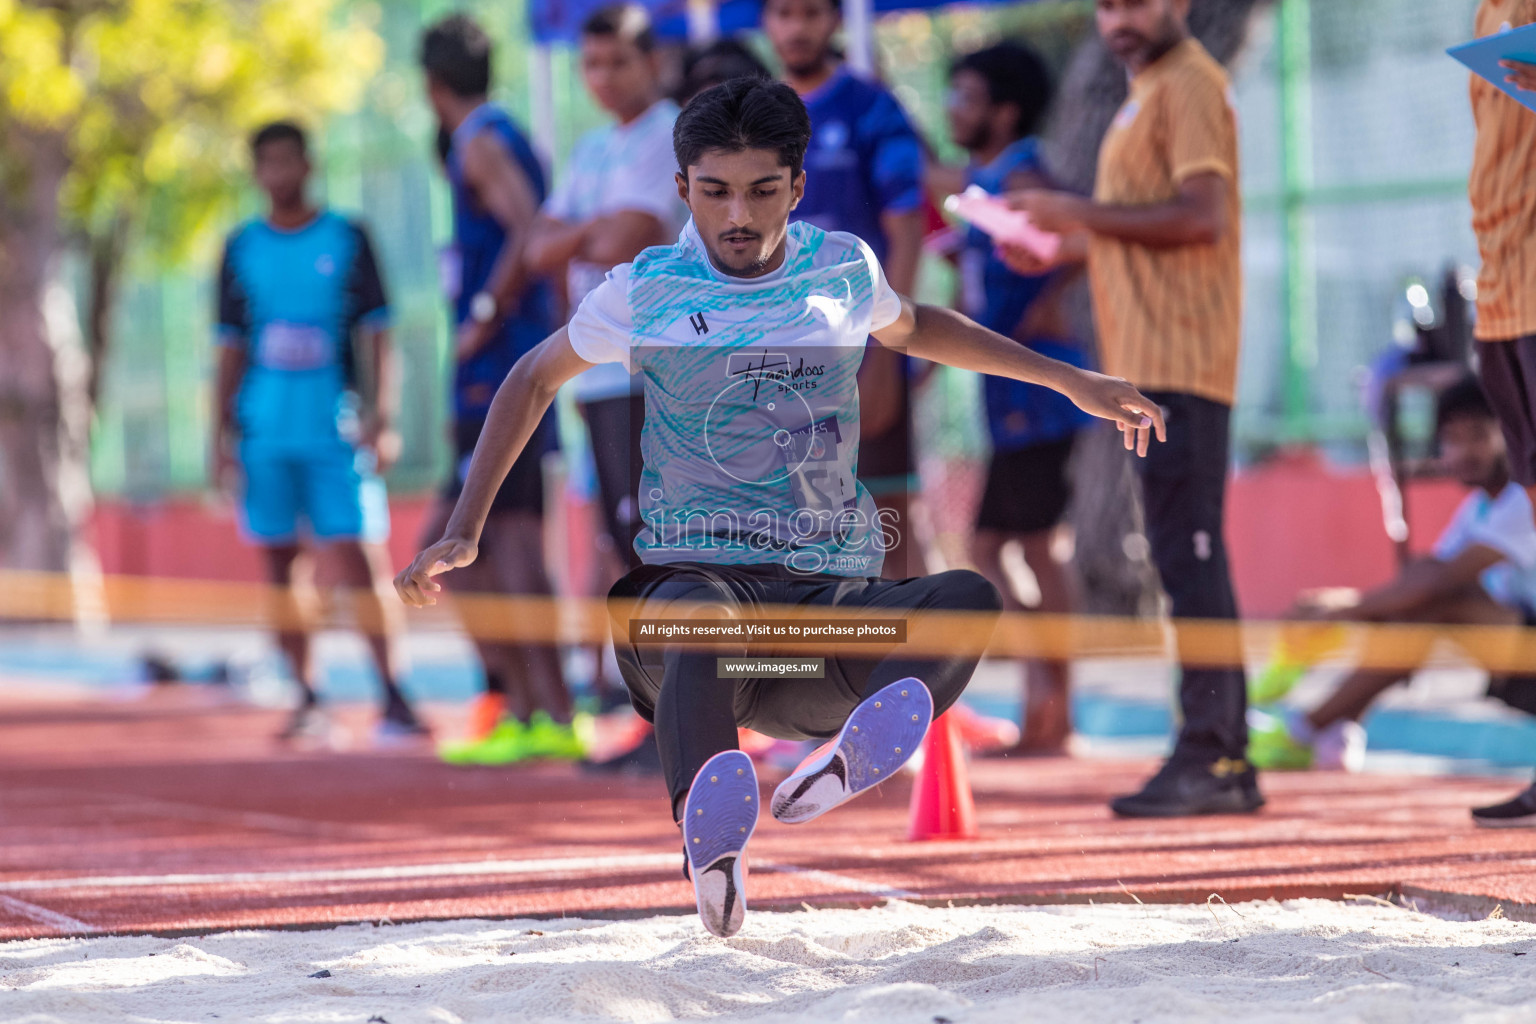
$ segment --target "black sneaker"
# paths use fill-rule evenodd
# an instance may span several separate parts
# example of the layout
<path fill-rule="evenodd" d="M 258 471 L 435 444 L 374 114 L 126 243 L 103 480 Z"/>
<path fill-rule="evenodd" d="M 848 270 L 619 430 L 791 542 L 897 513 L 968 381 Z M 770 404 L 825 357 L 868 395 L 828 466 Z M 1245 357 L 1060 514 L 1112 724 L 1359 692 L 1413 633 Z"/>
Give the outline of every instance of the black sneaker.
<path fill-rule="evenodd" d="M 1171 758 L 1139 793 L 1111 800 L 1110 806 L 1114 813 L 1123 817 L 1179 817 L 1196 815 L 1250 813 L 1259 809 L 1265 802 L 1257 787 L 1257 774 L 1245 760 L 1223 758 L 1207 764 L 1185 758 Z"/>
<path fill-rule="evenodd" d="M 1471 815 L 1476 825 L 1487 828 L 1503 828 L 1536 827 L 1536 782 L 1533 785 L 1510 800 L 1500 804 L 1473 809 Z"/>

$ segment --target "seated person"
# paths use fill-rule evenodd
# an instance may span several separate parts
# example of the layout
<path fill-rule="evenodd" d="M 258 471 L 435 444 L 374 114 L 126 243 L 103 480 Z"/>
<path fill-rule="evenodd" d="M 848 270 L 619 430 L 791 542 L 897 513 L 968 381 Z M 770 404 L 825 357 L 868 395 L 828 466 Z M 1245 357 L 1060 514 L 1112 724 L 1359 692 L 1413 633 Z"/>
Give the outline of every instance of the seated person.
<path fill-rule="evenodd" d="M 1479 384 L 1469 376 L 1442 392 L 1437 403 L 1436 437 L 1446 471 L 1471 490 L 1435 544 L 1432 554 L 1407 566 L 1392 582 L 1349 599 L 1328 601 L 1312 594 L 1297 606 L 1296 617 L 1317 621 L 1484 626 L 1536 625 L 1536 522 L 1525 490 L 1511 481 L 1503 436 Z M 1249 758 L 1260 768 L 1306 768 L 1325 758 L 1325 748 L 1347 746 L 1347 732 L 1364 736 L 1357 723 L 1380 693 L 1408 677 L 1403 670 L 1360 668 L 1350 674 L 1329 698 L 1310 713 L 1292 713 L 1269 728 L 1252 732 Z M 1481 824 L 1521 817 L 1536 826 L 1536 786 L 1509 804 L 1472 811 Z M 1421 662 L 1439 636 L 1439 631 L 1425 631 L 1423 635 L 1391 638 L 1391 660 L 1401 661 L 1405 644 Z M 1371 653 L 1384 641 L 1371 639 L 1361 660 L 1372 663 Z"/>

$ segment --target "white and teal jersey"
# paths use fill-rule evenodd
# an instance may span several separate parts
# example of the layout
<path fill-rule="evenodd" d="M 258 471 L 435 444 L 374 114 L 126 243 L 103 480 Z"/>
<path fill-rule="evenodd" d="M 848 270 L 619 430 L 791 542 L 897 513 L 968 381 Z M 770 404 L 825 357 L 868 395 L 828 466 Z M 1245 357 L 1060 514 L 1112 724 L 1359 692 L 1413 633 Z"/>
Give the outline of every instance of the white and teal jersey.
<path fill-rule="evenodd" d="M 644 379 L 645 417 L 641 443 L 645 466 L 638 490 L 644 526 L 635 548 L 646 563 L 782 564 L 797 572 L 876 577 L 901 525 L 881 516 L 856 475 L 859 440 L 858 372 L 869 334 L 896 321 L 901 307 L 870 247 L 852 234 L 826 232 L 802 222 L 790 225 L 783 266 L 761 278 L 734 278 L 715 270 L 691 221 L 673 246 L 648 248 L 632 263 L 616 267 L 582 303 L 568 328 L 572 348 L 587 361 L 621 363 Z"/>

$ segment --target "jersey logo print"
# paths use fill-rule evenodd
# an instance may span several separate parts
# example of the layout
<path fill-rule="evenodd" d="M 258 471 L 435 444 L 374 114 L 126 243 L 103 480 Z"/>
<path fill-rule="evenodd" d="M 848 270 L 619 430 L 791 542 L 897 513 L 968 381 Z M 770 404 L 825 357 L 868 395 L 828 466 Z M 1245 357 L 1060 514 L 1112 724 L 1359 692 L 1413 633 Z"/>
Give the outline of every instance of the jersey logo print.
<path fill-rule="evenodd" d="M 704 313 L 702 311 L 689 316 L 689 322 L 693 327 L 696 335 L 703 335 L 709 333 L 709 327 L 705 319 Z"/>

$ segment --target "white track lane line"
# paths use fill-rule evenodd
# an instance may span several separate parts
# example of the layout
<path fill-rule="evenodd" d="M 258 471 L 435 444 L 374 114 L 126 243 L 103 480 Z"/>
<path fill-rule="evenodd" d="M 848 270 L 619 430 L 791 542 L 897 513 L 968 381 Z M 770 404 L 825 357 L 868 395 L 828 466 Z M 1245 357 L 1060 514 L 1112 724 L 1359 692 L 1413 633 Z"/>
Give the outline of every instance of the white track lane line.
<path fill-rule="evenodd" d="M 0 892 L 35 892 L 80 889 L 207 885 L 253 885 L 281 883 L 321 883 L 355 881 L 390 881 L 411 879 L 528 876 L 554 877 L 608 870 L 641 870 L 680 865 L 680 853 L 513 860 L 492 860 L 346 869 L 227 873 L 146 875 L 0 880 Z"/>
<path fill-rule="evenodd" d="M 93 933 L 99 930 L 94 926 L 64 914 L 0 893 L 0 909 L 25 919 L 50 926 L 63 931 L 74 933 Z"/>
<path fill-rule="evenodd" d="M 908 899 L 917 897 L 917 893 L 822 870 L 773 863 L 752 866 L 754 870 L 759 870 L 770 873 L 792 874 L 810 880 L 856 892 L 896 899 Z"/>
<path fill-rule="evenodd" d="M 680 857 L 675 853 L 499 860 L 342 869 L 260 872 L 103 876 L 0 880 L 0 893 L 42 892 L 81 889 L 117 889 L 161 887 L 335 883 L 339 882 L 527 876 L 551 879 L 592 874 L 603 871 L 648 870 L 677 867 Z M 762 872 L 798 875 L 842 890 L 895 898 L 912 898 L 914 893 L 830 872 L 769 862 L 756 866 Z"/>

